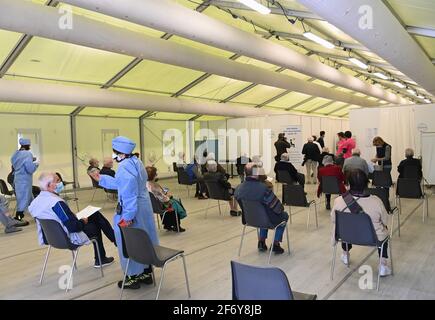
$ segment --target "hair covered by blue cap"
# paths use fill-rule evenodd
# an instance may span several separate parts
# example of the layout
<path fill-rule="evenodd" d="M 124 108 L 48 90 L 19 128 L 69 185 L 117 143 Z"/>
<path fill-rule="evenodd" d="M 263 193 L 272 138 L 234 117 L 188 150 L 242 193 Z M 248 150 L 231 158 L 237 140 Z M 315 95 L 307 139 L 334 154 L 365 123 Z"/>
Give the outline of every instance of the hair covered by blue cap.
<path fill-rule="evenodd" d="M 128 154 L 132 154 L 133 150 L 135 149 L 136 145 L 133 141 L 127 138 L 122 136 L 118 136 L 112 140 L 112 148 L 117 151 L 121 153 Z"/>

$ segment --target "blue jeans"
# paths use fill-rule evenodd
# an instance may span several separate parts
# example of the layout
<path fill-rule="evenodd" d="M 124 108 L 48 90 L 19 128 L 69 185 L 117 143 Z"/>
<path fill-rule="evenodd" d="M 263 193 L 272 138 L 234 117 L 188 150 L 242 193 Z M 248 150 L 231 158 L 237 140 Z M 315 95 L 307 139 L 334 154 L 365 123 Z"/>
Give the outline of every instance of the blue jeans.
<path fill-rule="evenodd" d="M 285 229 L 285 225 L 281 225 L 283 226 L 279 226 L 276 230 L 276 233 L 274 241 L 277 242 L 281 242 L 283 237 L 283 234 Z M 267 238 L 268 233 L 268 229 L 260 229 L 260 234 L 259 236 L 262 240 Z"/>

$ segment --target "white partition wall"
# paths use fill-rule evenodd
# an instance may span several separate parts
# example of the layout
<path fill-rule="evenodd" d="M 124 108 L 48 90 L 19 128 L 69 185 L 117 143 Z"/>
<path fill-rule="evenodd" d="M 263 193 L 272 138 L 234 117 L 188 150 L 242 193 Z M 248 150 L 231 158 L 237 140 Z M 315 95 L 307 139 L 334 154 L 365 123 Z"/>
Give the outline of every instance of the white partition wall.
<path fill-rule="evenodd" d="M 6 180 L 7 175 L 11 170 L 11 165 L 10 160 L 11 156 L 18 146 L 18 133 L 23 131 L 25 135 L 31 135 L 35 149 L 39 149 L 38 151 L 41 162 L 38 170 L 34 175 L 34 184 L 36 184 L 40 172 L 45 171 L 52 171 L 61 173 L 65 180 L 71 181 L 73 177 L 71 149 L 71 139 L 69 117 L 65 116 L 25 115 L 21 115 L 1 114 L 0 134 L 1 138 L 0 159 L 0 178 Z"/>

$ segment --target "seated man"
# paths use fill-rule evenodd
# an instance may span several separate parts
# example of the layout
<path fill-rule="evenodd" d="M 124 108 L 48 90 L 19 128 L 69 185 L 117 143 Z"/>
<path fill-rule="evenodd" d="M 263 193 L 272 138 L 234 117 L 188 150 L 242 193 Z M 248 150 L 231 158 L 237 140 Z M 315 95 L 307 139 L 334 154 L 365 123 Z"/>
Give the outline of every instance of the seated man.
<path fill-rule="evenodd" d="M 3 224 L 5 228 L 4 232 L 7 233 L 12 233 L 20 231 L 22 231 L 21 226 L 25 226 L 29 225 L 29 221 L 19 221 L 12 218 L 10 216 L 8 213 L 9 209 L 9 203 L 5 196 L 4 196 L 0 194 L 0 223 L 2 223 Z"/>
<path fill-rule="evenodd" d="M 406 159 L 402 160 L 399 165 L 398 167 L 399 177 L 397 178 L 407 178 L 404 174 L 406 169 L 411 170 L 415 170 L 417 174 L 419 180 L 421 180 L 423 176 L 422 172 L 422 168 L 421 161 L 418 159 L 414 158 L 414 150 L 408 147 L 405 151 L 405 155 Z"/>
<path fill-rule="evenodd" d="M 207 173 L 204 174 L 204 183 L 211 182 L 217 182 L 221 186 L 226 189 L 227 189 L 230 196 L 229 202 L 230 210 L 230 214 L 233 216 L 238 216 L 242 214 L 238 209 L 237 202 L 233 196 L 234 194 L 234 188 L 232 188 L 230 182 L 229 184 L 228 179 L 224 173 L 218 171 L 218 164 L 213 160 L 209 160 L 206 165 Z"/>
<path fill-rule="evenodd" d="M 100 174 L 104 175 L 108 175 L 112 177 L 115 177 L 115 172 L 113 169 L 113 159 L 110 157 L 105 157 L 104 159 L 104 163 L 102 168 L 100 172 Z"/>
<path fill-rule="evenodd" d="M 335 224 L 336 210 L 338 211 L 351 212 L 349 208 L 350 206 L 352 208 L 355 204 L 365 213 L 370 216 L 379 241 L 382 242 L 389 234 L 387 227 L 388 219 L 388 215 L 382 201 L 377 196 L 365 194 L 364 190 L 366 190 L 368 183 L 367 175 L 362 171 L 357 169 L 358 170 L 352 170 L 347 172 L 347 180 L 349 181 L 350 187 L 349 193 L 347 193 L 335 199 L 333 207 L 331 211 L 331 220 L 333 227 L 332 238 L 333 244 L 335 244 Z M 387 276 L 391 274 L 391 270 L 388 266 L 388 240 L 383 246 L 383 250 L 381 260 L 381 264 L 379 272 L 381 276 Z M 349 254 L 352 244 L 342 243 L 343 252 L 341 258 L 344 264 L 349 265 Z M 379 248 L 378 252 L 379 256 L 381 252 Z"/>
<path fill-rule="evenodd" d="M 289 162 L 289 154 L 287 153 L 283 153 L 279 162 L 276 162 L 275 165 L 274 170 L 276 175 L 278 175 L 278 171 L 285 171 L 289 172 L 290 175 L 294 182 L 296 182 L 304 186 L 305 182 L 305 175 L 298 172 L 291 162 Z"/>
<path fill-rule="evenodd" d="M 327 176 L 333 176 L 337 178 L 339 186 L 340 192 L 342 193 L 346 192 L 345 184 L 344 183 L 345 179 L 344 175 L 340 166 L 334 164 L 331 156 L 325 156 L 323 160 L 323 167 L 319 168 L 318 175 L 319 184 L 317 194 L 318 197 L 320 197 L 322 190 L 322 177 Z M 331 209 L 330 205 L 331 195 L 329 194 L 325 194 L 326 202 L 326 209 L 329 210 Z"/>
<path fill-rule="evenodd" d="M 108 239 L 115 244 L 115 239 L 114 232 L 110 224 L 104 216 L 98 211 L 86 219 L 78 220 L 76 216 L 70 209 L 64 200 L 59 196 L 64 186 L 55 173 L 42 173 L 39 179 L 39 183 L 41 190 L 40 195 L 34 199 L 29 207 L 29 211 L 33 218 L 38 219 L 45 219 L 54 220 L 60 223 L 70 239 L 72 243 L 79 245 L 87 244 L 90 238 L 96 238 L 102 261 L 98 261 L 98 256 L 96 247 L 94 247 L 94 252 L 95 262 L 94 267 L 99 268 L 113 263 L 114 257 L 106 257 L 101 230 L 105 234 Z M 42 246 L 44 243 L 43 232 L 38 222 L 37 224 L 39 241 Z"/>
<path fill-rule="evenodd" d="M 235 189 L 235 197 L 242 208 L 242 201 L 245 200 L 257 201 L 263 204 L 266 210 L 270 220 L 275 225 L 277 225 L 284 221 L 287 221 L 289 216 L 285 211 L 281 203 L 270 188 L 259 179 L 259 174 L 262 174 L 261 169 L 254 163 L 248 163 L 245 167 L 246 180 Z M 272 251 L 278 254 L 282 254 L 285 250 L 280 246 L 285 228 L 285 226 L 281 226 L 277 228 Z M 268 229 L 260 229 L 258 244 L 258 251 L 267 251 L 266 238 L 267 240 Z M 242 215 L 242 221 L 244 224 L 244 218 Z"/>
<path fill-rule="evenodd" d="M 100 188 L 98 182 L 94 180 L 90 174 L 96 170 L 100 171 L 99 166 L 99 161 L 95 158 L 91 158 L 89 161 L 89 166 L 87 169 L 87 173 L 91 179 L 92 183 L 92 186 L 95 188 Z"/>
<path fill-rule="evenodd" d="M 360 149 L 354 149 L 352 152 L 352 156 L 349 158 L 345 159 L 343 166 L 343 172 L 346 174 L 347 171 L 355 170 L 359 170 L 363 171 L 368 177 L 369 171 L 369 167 L 368 169 L 367 161 L 360 157 L 361 154 Z"/>

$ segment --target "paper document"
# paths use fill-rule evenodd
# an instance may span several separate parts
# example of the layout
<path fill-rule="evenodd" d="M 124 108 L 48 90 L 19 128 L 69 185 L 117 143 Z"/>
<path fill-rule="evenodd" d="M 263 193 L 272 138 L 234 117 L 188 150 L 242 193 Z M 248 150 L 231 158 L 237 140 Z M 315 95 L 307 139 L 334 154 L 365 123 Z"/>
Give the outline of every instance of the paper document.
<path fill-rule="evenodd" d="M 81 219 L 90 217 L 93 214 L 101 209 L 102 208 L 90 206 L 88 206 L 76 214 L 77 219 Z"/>

